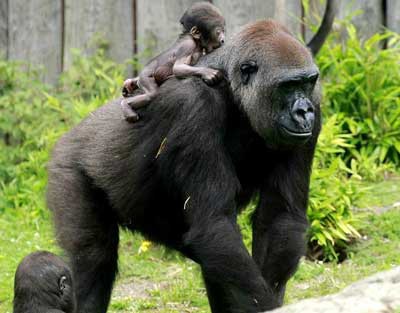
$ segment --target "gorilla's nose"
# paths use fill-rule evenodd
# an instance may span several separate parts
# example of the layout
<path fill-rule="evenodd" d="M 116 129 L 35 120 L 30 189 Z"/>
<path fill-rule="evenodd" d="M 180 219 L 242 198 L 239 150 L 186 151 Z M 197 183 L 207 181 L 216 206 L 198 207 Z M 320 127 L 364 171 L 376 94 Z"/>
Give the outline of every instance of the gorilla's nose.
<path fill-rule="evenodd" d="M 302 99 L 297 99 L 294 104 L 291 111 L 292 118 L 304 129 L 308 129 L 312 128 L 314 120 L 314 108 L 312 103 L 309 99 L 305 98 L 300 98 Z"/>

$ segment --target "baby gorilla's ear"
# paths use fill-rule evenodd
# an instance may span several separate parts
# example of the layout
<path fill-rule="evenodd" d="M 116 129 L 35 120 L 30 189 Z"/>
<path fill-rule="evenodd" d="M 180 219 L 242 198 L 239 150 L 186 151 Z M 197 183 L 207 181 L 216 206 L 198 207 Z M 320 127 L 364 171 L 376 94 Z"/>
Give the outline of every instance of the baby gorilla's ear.
<path fill-rule="evenodd" d="M 194 39 L 199 40 L 201 37 L 201 33 L 199 29 L 195 26 L 193 26 L 190 31 L 190 33 Z"/>
<path fill-rule="evenodd" d="M 68 282 L 67 283 L 67 278 L 66 276 L 62 276 L 59 281 L 59 291 L 60 295 L 63 295 L 64 293 L 65 288 L 66 290 L 66 285 Z"/>

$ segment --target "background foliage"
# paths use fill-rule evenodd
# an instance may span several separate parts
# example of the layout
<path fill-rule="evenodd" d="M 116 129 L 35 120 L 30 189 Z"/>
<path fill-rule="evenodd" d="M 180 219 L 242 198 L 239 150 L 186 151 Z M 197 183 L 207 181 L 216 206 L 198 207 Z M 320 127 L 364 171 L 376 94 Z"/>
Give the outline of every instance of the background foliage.
<path fill-rule="evenodd" d="M 339 260 L 345 256 L 348 245 L 359 237 L 358 225 L 351 211 L 363 191 L 358 182 L 364 180 L 381 180 L 388 172 L 400 166 L 400 81 L 399 36 L 389 32 L 374 36 L 363 43 L 358 39 L 355 29 L 349 24 L 348 29 L 349 36 L 344 44 L 334 38 L 326 45 L 317 59 L 323 80 L 325 99 L 323 107 L 324 125 L 317 150 L 314 164 L 308 215 L 311 227 L 309 233 L 309 257 L 327 260 Z M 99 49 L 93 57 L 82 58 L 77 51 L 73 67 L 63 75 L 58 86 L 54 88 L 39 83 L 36 72 L 23 73 L 20 69 L 20 64 L 0 61 L 0 215 L 14 214 L 32 224 L 48 216 L 44 201 L 44 192 L 46 184 L 46 164 L 52 146 L 60 136 L 96 108 L 111 99 L 119 96 L 124 76 L 123 67 L 112 62 L 105 57 L 104 50 Z M 251 243 L 250 222 L 253 202 L 240 218 L 243 234 L 247 245 Z M 388 49 L 380 50 L 383 40 L 387 43 Z"/>

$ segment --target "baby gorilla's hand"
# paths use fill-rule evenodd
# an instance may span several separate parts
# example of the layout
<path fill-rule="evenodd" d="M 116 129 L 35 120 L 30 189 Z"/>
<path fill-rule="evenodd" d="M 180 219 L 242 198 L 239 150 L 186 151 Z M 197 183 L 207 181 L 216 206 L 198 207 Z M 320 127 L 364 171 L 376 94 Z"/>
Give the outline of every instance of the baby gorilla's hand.
<path fill-rule="evenodd" d="M 202 77 L 203 81 L 209 85 L 214 85 L 220 81 L 223 77 L 222 73 L 218 70 L 217 70 L 210 68 L 204 68 L 201 74 L 201 79 Z"/>
<path fill-rule="evenodd" d="M 138 84 L 138 78 L 130 78 L 126 80 L 125 80 L 123 85 L 122 92 L 123 97 L 128 97 L 132 96 L 133 92 L 138 88 L 137 82 Z"/>

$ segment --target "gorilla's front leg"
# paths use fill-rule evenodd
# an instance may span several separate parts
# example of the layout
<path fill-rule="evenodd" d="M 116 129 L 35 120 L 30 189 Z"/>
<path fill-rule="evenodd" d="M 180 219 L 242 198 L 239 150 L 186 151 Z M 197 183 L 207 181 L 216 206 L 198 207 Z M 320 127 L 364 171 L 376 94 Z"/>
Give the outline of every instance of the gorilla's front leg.
<path fill-rule="evenodd" d="M 210 304 L 213 313 L 236 312 L 241 313 L 260 312 L 277 307 L 272 292 L 265 282 L 256 264 L 247 251 L 244 245 L 239 231 L 235 222 L 226 217 L 213 216 L 201 221 L 201 223 L 193 226 L 185 238 L 185 248 L 188 256 L 189 256 L 201 265 L 202 271 L 206 285 Z"/>
<path fill-rule="evenodd" d="M 266 282 L 272 288 L 279 306 L 283 305 L 286 284 L 288 280 L 296 271 L 300 258 L 304 255 L 306 244 L 305 233 L 308 225 L 305 214 L 305 207 L 301 209 L 289 206 L 287 201 L 281 196 L 280 191 L 273 188 L 267 189 L 260 194 L 260 201 L 253 218 L 253 247 L 252 245 L 253 258 L 259 267 Z"/>
<path fill-rule="evenodd" d="M 297 219 L 289 214 L 279 214 L 273 220 L 265 221 L 265 225 L 259 225 L 258 222 L 254 225 L 253 236 L 253 256 L 260 269 L 265 280 L 272 289 L 274 293 L 279 306 L 283 305 L 286 284 L 288 280 L 296 271 L 300 258 L 305 252 L 305 233 L 307 226 L 306 222 Z"/>

